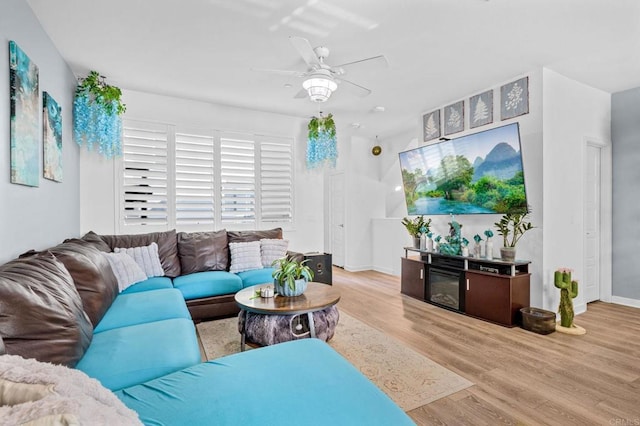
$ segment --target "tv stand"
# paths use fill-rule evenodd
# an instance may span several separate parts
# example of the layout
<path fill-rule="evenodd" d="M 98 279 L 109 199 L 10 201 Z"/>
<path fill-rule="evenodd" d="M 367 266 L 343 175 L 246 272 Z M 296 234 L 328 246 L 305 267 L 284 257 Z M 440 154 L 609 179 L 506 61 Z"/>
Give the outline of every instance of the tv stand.
<path fill-rule="evenodd" d="M 507 262 L 500 259 L 489 259 L 449 255 L 405 247 L 405 256 L 402 260 L 401 292 L 409 296 L 441 307 L 502 325 L 512 327 L 521 323 L 520 308 L 529 306 L 530 296 L 530 274 L 528 270 L 529 261 L 521 261 Z M 418 258 L 409 258 L 409 252 L 418 253 Z"/>

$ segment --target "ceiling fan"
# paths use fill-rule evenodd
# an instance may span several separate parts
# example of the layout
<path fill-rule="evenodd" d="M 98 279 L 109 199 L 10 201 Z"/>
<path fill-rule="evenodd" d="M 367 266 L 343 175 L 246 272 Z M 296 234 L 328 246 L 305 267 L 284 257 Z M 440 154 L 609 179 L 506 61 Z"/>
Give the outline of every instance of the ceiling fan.
<path fill-rule="evenodd" d="M 388 65 L 386 58 L 382 55 L 372 57 L 349 62 L 334 66 L 328 65 L 325 61 L 330 52 L 327 47 L 321 46 L 313 48 L 306 38 L 292 36 L 288 38 L 308 66 L 306 71 L 263 69 L 253 69 L 276 74 L 305 78 L 302 84 L 303 88 L 293 97 L 298 98 L 308 97 L 315 102 L 325 102 L 337 88 L 339 84 L 349 91 L 357 96 L 364 97 L 370 94 L 371 90 L 346 79 L 342 77 L 348 70 L 365 64 L 370 67 L 384 67 Z"/>

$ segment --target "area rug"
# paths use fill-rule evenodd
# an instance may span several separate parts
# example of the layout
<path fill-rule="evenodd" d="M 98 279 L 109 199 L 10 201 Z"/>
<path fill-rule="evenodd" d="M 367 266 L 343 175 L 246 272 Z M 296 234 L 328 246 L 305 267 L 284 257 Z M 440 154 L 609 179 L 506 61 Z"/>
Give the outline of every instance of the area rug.
<path fill-rule="evenodd" d="M 472 383 L 453 372 L 441 366 L 387 335 L 340 311 L 340 319 L 334 336 L 329 343 L 333 348 L 348 360 L 383 391 L 405 411 L 409 411 L 469 387 Z M 207 359 L 213 359 L 240 351 L 240 336 L 237 329 L 237 318 L 226 319 L 199 323 L 197 328 Z"/>

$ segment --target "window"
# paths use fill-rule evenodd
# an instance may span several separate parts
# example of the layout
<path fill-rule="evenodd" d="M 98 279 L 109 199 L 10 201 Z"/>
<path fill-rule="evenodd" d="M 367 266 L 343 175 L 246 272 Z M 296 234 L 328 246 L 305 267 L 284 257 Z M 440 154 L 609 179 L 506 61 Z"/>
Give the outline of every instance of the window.
<path fill-rule="evenodd" d="M 123 126 L 123 154 L 122 195 L 121 204 L 123 208 L 122 222 L 126 225 L 164 225 L 168 223 L 168 205 L 167 178 L 168 174 L 167 161 L 167 127 L 128 122 Z"/>
<path fill-rule="evenodd" d="M 292 204 L 293 184 L 293 161 L 292 144 L 285 141 L 272 141 L 270 142 L 263 142 L 260 147 L 261 152 L 260 159 L 260 174 L 261 218 L 263 222 L 291 222 L 293 210 Z"/>
<path fill-rule="evenodd" d="M 213 135 L 200 135 L 184 133 L 176 133 L 175 142 L 175 193 L 176 225 L 187 225 L 214 224 L 214 202 L 215 198 L 214 183 L 214 140 Z"/>
<path fill-rule="evenodd" d="M 221 223 L 239 223 L 256 222 L 256 180 L 255 147 L 255 141 L 222 137 L 220 143 L 221 173 Z"/>
<path fill-rule="evenodd" d="M 189 130 L 168 125 L 139 122 L 126 120 L 123 127 L 123 152 L 121 174 L 120 232 L 130 232 L 134 226 L 157 226 L 161 229 L 198 230 L 218 229 L 234 224 L 244 224 L 253 227 L 284 225 L 293 221 L 293 143 L 292 139 L 213 131 Z"/>

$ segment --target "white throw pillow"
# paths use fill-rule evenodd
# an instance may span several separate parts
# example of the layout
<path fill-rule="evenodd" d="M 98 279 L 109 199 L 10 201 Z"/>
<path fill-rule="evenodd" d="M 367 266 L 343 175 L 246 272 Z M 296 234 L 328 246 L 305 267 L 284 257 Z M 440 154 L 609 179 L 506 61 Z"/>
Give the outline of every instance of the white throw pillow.
<path fill-rule="evenodd" d="M 274 261 L 285 257 L 287 252 L 288 246 L 289 241 L 281 239 L 260 239 L 261 255 L 261 260 L 263 267 L 271 267 Z"/>
<path fill-rule="evenodd" d="M 148 278 L 165 275 L 159 257 L 158 250 L 158 246 L 156 242 L 153 242 L 147 246 L 127 248 L 115 248 L 113 252 L 118 253 L 123 252 L 131 256 L 144 272 Z"/>
<path fill-rule="evenodd" d="M 263 268 L 261 260 L 260 245 L 260 241 L 255 241 L 251 242 L 229 243 L 229 247 L 231 258 L 230 272 L 235 273 Z"/>
<path fill-rule="evenodd" d="M 102 253 L 108 261 L 118 282 L 119 291 L 121 292 L 133 284 L 147 279 L 147 277 L 142 269 L 138 265 L 132 257 L 125 253 L 121 252 L 119 253 Z"/>

